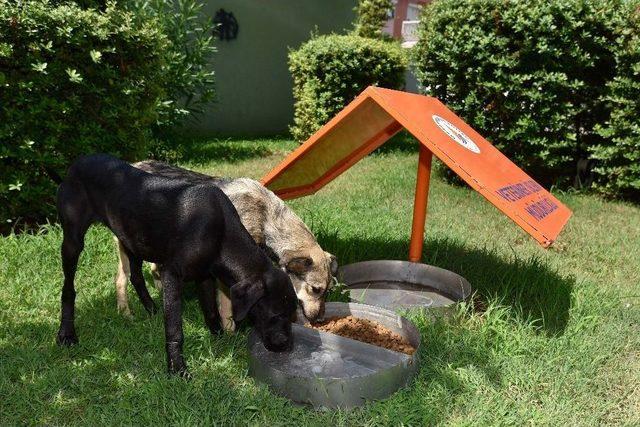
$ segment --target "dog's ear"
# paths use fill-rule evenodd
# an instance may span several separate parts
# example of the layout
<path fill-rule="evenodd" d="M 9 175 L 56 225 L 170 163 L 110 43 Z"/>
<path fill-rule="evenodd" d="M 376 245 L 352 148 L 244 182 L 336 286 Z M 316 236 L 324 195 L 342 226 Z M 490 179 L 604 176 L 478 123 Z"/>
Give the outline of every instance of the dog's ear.
<path fill-rule="evenodd" d="M 230 290 L 233 315 L 234 320 L 238 322 L 244 319 L 247 315 L 249 311 L 258 300 L 264 296 L 265 292 L 262 282 L 242 282 L 231 286 Z"/>
<path fill-rule="evenodd" d="M 286 268 L 287 272 L 295 273 L 300 274 L 307 272 L 313 264 L 313 260 L 308 257 L 297 257 L 292 259 L 286 264 Z"/>
<path fill-rule="evenodd" d="M 336 276 L 338 271 L 338 264 L 335 255 L 325 251 L 325 255 L 327 258 L 329 262 L 331 276 Z"/>

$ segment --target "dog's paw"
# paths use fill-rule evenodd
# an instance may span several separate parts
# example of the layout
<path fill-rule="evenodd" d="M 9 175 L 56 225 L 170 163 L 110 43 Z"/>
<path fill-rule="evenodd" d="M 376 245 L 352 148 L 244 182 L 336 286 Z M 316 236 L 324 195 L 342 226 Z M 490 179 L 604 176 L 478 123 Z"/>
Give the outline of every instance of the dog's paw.
<path fill-rule="evenodd" d="M 233 334 L 235 332 L 236 328 L 235 321 L 231 317 L 222 320 L 222 324 L 223 330 L 227 333 Z"/>
<path fill-rule="evenodd" d="M 117 307 L 117 311 L 124 317 L 128 319 L 129 319 L 133 318 L 133 316 L 128 305 L 126 304 L 122 305 L 119 301 Z"/>
<path fill-rule="evenodd" d="M 215 319 L 207 318 L 206 317 L 205 322 L 212 335 L 220 335 L 223 331 L 223 327 L 221 323 L 219 318 L 213 318 Z"/>
<path fill-rule="evenodd" d="M 189 372 L 187 368 L 186 364 L 182 363 L 180 364 L 170 364 L 169 368 L 168 369 L 168 374 L 172 376 L 177 376 L 186 380 L 188 380 L 192 379 L 192 375 Z"/>
<path fill-rule="evenodd" d="M 60 346 L 65 346 L 67 347 L 78 344 L 79 341 L 75 332 L 71 332 L 59 331 L 56 338 L 56 343 Z"/>
<path fill-rule="evenodd" d="M 153 315 L 157 314 L 159 310 L 155 302 L 151 301 L 150 304 L 146 305 L 145 308 L 149 315 Z"/>
<path fill-rule="evenodd" d="M 193 377 L 189 371 L 185 368 L 177 373 L 178 376 L 184 380 L 189 381 L 193 379 Z"/>

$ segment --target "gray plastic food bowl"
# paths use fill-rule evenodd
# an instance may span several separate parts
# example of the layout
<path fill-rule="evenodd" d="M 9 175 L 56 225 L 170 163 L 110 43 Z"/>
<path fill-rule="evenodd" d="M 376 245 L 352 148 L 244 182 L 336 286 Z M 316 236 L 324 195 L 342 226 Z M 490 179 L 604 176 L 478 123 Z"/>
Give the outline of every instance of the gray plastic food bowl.
<path fill-rule="evenodd" d="M 367 400 L 383 399 L 408 383 L 418 370 L 418 351 L 420 344 L 420 335 L 414 325 L 407 320 L 386 309 L 356 303 L 326 303 L 325 319 L 350 315 L 378 322 L 408 340 L 416 350 L 413 356 L 303 326 L 303 319 L 293 324 L 294 346 L 291 352 L 276 353 L 267 351 L 254 330 L 249 337 L 249 374 L 258 380 L 269 385 L 273 391 L 298 403 L 311 405 L 317 408 L 350 408 L 363 405 Z M 298 319 L 304 318 L 299 314 Z"/>
<path fill-rule="evenodd" d="M 355 302 L 383 307 L 392 310 L 421 307 L 426 308 L 446 307 L 458 302 L 465 300 L 471 295 L 471 287 L 468 281 L 456 273 L 426 264 L 395 260 L 376 260 L 362 262 L 346 265 L 340 268 L 338 274 L 338 280 L 349 288 L 350 299 Z"/>

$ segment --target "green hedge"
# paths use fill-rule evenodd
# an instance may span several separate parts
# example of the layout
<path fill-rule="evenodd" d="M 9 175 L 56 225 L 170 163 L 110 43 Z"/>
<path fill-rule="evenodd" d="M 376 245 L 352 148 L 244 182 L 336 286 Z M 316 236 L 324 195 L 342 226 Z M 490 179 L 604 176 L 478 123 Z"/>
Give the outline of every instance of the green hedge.
<path fill-rule="evenodd" d="M 596 176 L 595 185 L 597 190 L 608 196 L 621 196 L 627 198 L 640 199 L 640 5 L 629 12 L 629 25 L 619 36 L 615 44 L 616 76 L 608 85 L 609 92 L 606 98 L 611 114 L 609 120 L 597 129 L 604 140 L 590 149 L 597 165 L 594 170 Z"/>
<path fill-rule="evenodd" d="M 214 25 L 211 17 L 203 11 L 204 0 L 126 0 L 118 4 L 136 14 L 155 19 L 159 22 L 170 43 L 170 48 L 164 52 L 166 74 L 165 98 L 169 103 L 161 111 L 160 123 L 163 130 L 179 125 L 190 119 L 198 119 L 215 97 L 215 82 L 211 59 L 216 51 L 212 29 Z"/>
<path fill-rule="evenodd" d="M 151 128 L 152 139 L 149 145 L 148 157 L 176 163 L 184 155 L 183 148 L 177 143 L 183 130 L 183 125 L 199 120 L 207 107 L 215 98 L 215 74 L 212 68 L 212 58 L 216 51 L 212 17 L 204 11 L 204 0 L 119 0 L 114 6 L 131 12 L 142 19 L 152 19 L 156 21 L 170 43 L 163 53 L 165 78 L 163 102 L 159 105 L 157 121 Z M 84 8 L 94 8 L 103 10 L 111 0 L 61 0 L 72 1 Z"/>
<path fill-rule="evenodd" d="M 44 0 L 31 0 L 20 2 L 0 0 L 0 232 L 17 223 L 28 224 L 42 220 L 52 214 L 56 186 L 50 176 L 63 175 L 70 162 L 80 154 L 90 152 L 108 152 L 127 159 L 135 159 L 145 154 L 149 127 L 157 120 L 163 99 L 163 89 L 166 85 L 163 52 L 171 46 L 154 19 L 144 19 L 108 5 L 103 11 L 84 10 L 73 4 L 53 4 Z"/>
<path fill-rule="evenodd" d="M 299 141 L 304 141 L 337 113 L 369 85 L 398 89 L 403 86 L 407 61 L 405 53 L 397 43 L 361 37 L 353 35 L 326 35 L 313 38 L 296 50 L 289 53 L 289 66 L 293 79 L 293 93 L 295 100 L 294 123 L 290 130 L 294 138 Z"/>
<path fill-rule="evenodd" d="M 611 127 L 599 132 L 597 127 L 609 119 L 612 106 L 610 99 L 611 82 L 616 75 L 618 56 L 616 48 L 621 32 L 627 28 L 630 2 L 621 0 L 438 0 L 425 8 L 421 21 L 419 42 L 414 57 L 420 81 L 428 94 L 438 97 L 519 165 L 547 185 L 572 183 L 576 174 L 576 166 L 580 160 L 589 158 L 593 147 L 609 145 Z M 599 157 L 604 161 L 606 156 L 599 152 Z"/>
<path fill-rule="evenodd" d="M 355 8 L 356 18 L 354 29 L 354 34 L 363 37 L 376 38 L 380 39 L 385 38 L 382 31 L 388 17 L 389 13 L 394 7 L 392 0 L 360 0 Z"/>

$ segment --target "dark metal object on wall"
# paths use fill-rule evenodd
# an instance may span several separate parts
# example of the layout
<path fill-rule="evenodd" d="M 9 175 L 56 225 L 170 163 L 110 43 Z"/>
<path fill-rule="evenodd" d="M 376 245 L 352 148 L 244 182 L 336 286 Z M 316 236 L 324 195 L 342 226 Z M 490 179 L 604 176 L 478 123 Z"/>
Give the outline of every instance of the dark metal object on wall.
<path fill-rule="evenodd" d="M 220 40 L 225 40 L 229 41 L 237 38 L 239 27 L 237 20 L 232 12 L 228 12 L 221 8 L 216 13 L 214 17 L 213 22 L 215 25 L 214 29 L 214 33 L 218 36 Z"/>

